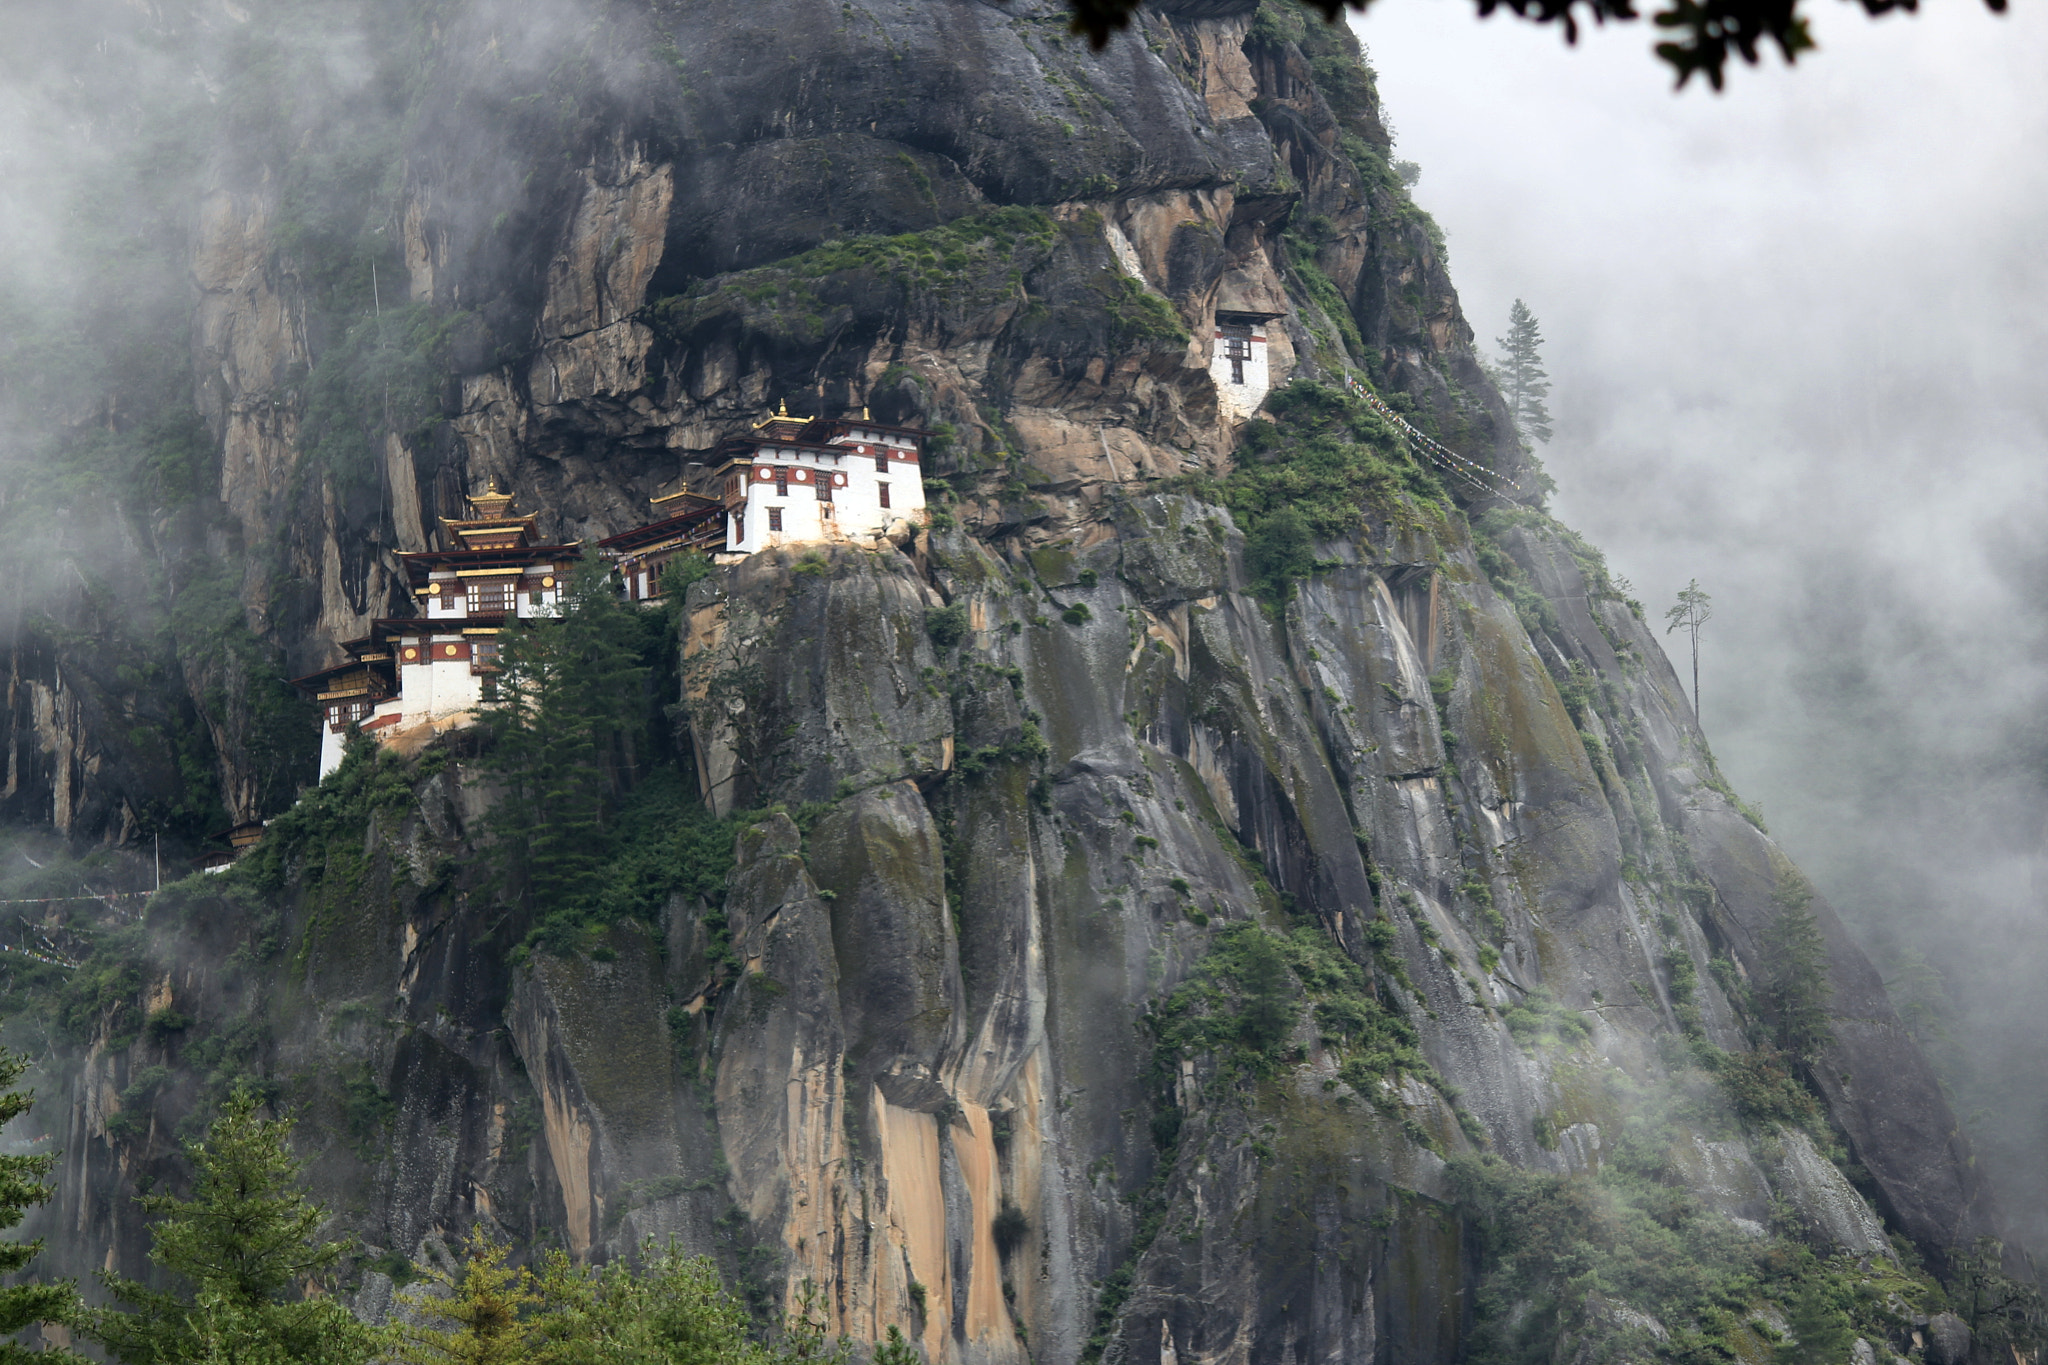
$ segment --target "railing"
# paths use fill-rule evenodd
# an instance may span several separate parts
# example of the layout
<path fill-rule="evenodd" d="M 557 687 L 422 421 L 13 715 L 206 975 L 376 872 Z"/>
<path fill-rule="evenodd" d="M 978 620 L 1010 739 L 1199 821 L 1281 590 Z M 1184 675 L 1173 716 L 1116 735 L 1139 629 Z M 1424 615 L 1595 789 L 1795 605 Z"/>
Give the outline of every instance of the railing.
<path fill-rule="evenodd" d="M 1377 413 L 1392 423 L 1409 441 L 1411 448 L 1447 472 L 1465 477 L 1495 495 L 1512 498 L 1521 491 L 1519 483 L 1462 456 L 1420 431 L 1353 376 L 1346 373 L 1345 383 L 1350 392 L 1364 401 Z"/>

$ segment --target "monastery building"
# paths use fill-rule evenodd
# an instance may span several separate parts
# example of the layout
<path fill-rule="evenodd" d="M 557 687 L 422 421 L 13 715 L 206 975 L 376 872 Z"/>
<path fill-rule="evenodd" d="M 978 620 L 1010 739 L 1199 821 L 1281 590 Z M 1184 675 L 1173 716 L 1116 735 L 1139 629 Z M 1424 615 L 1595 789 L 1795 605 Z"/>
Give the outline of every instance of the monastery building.
<path fill-rule="evenodd" d="M 1219 309 L 1215 315 L 1215 329 L 1209 370 L 1217 388 L 1220 415 L 1227 420 L 1240 421 L 1250 418 L 1260 407 L 1271 387 L 1270 364 L 1266 323 L 1280 314 Z"/>
<path fill-rule="evenodd" d="M 665 518 L 598 542 L 598 552 L 616 563 L 630 599 L 643 602 L 659 600 L 661 571 L 675 555 L 693 550 L 742 555 L 777 546 L 837 540 L 874 540 L 899 522 L 920 520 L 925 507 L 921 458 L 925 430 L 878 423 L 867 417 L 832 419 L 791 416 L 786 404 L 743 436 L 729 438 L 714 449 L 700 486 L 651 500 Z"/>
<path fill-rule="evenodd" d="M 352 727 L 408 749 L 473 720 L 478 707 L 494 695 L 499 635 L 522 620 L 558 612 L 564 574 L 583 552 L 580 544 L 539 545 L 534 514 L 513 515 L 513 495 L 491 489 L 469 498 L 469 518 L 441 521 L 446 548 L 398 555 L 420 615 L 373 620 L 369 635 L 344 645 L 348 661 L 296 681 L 323 707 L 321 778 L 339 766 Z M 923 513 L 922 430 L 881 424 L 868 419 L 793 418 L 785 405 L 776 414 L 715 448 L 702 486 L 654 498 L 658 520 L 600 541 L 596 548 L 614 566 L 629 601 L 659 601 L 662 569 L 680 553 L 739 554 L 780 545 L 835 540 L 873 540 Z"/>
<path fill-rule="evenodd" d="M 511 515 L 513 496 L 492 485 L 487 493 L 470 497 L 470 518 L 442 521 L 443 537 L 453 548 L 398 555 L 414 599 L 425 608 L 421 616 L 374 619 L 369 636 L 344 644 L 349 661 L 297 681 L 324 708 L 320 777 L 339 766 L 351 726 L 394 744 L 422 743 L 434 734 L 470 722 L 478 705 L 492 695 L 500 632 L 521 619 L 555 614 L 567 569 L 582 554 L 580 544 L 538 545 L 534 515 Z"/>

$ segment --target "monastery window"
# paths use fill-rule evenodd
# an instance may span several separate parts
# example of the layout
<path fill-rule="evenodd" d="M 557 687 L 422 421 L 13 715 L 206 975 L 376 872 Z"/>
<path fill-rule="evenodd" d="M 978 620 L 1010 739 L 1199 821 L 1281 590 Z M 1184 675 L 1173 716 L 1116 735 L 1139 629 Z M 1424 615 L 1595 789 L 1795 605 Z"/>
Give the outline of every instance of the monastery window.
<path fill-rule="evenodd" d="M 768 513 L 768 531 L 773 532 L 780 532 L 783 528 L 782 512 L 780 508 L 769 508 Z"/>
<path fill-rule="evenodd" d="M 878 482 L 879 507 L 886 509 L 891 507 L 890 494 L 890 485 L 886 482 Z"/>
<path fill-rule="evenodd" d="M 1250 357 L 1252 327 L 1248 324 L 1236 323 L 1218 324 L 1224 346 L 1224 354 L 1231 366 L 1231 382 L 1235 384 L 1245 384 L 1245 363 Z"/>
<path fill-rule="evenodd" d="M 830 503 L 833 499 L 833 476 L 828 472 L 820 470 L 814 481 L 818 501 Z"/>
<path fill-rule="evenodd" d="M 495 641 L 480 640 L 473 643 L 470 661 L 470 672 L 474 675 L 491 675 L 497 671 L 499 644 Z"/>
<path fill-rule="evenodd" d="M 366 697 L 331 704 L 328 709 L 331 728 L 338 733 L 355 724 L 359 724 L 370 717 L 376 704 Z"/>
<path fill-rule="evenodd" d="M 514 584 L 504 581 L 472 582 L 468 589 L 468 610 L 470 614 L 502 614 L 511 611 L 513 606 Z"/>
<path fill-rule="evenodd" d="M 789 489 L 789 470 L 785 468 L 776 468 L 774 481 L 777 497 L 787 497 Z"/>
<path fill-rule="evenodd" d="M 876 457 L 876 467 L 878 473 L 888 473 L 888 456 L 886 450 L 878 450 Z"/>

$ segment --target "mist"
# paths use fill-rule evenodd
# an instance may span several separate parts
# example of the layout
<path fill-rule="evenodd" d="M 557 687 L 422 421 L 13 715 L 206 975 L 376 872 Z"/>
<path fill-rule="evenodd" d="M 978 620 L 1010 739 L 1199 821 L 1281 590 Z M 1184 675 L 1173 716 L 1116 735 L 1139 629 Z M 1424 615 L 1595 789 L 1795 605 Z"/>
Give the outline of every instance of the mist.
<path fill-rule="evenodd" d="M 1998 1180 L 2012 1228 L 2039 1254 L 2048 1243 L 2048 1042 L 2039 1026 L 2047 735 L 2041 723 L 2048 564 L 2036 530 L 2048 484 L 2048 250 L 2048 110 L 2038 91 L 2048 60 L 2048 13 L 2026 6 L 2001 19 L 1970 3 L 1873 23 L 1852 5 L 1815 8 L 1820 49 L 1797 64 L 1732 69 L 1727 92 L 1674 91 L 1645 26 L 1595 31 L 1571 50 L 1555 34 L 1503 19 L 1480 24 L 1464 4 L 1401 0 L 1358 20 L 1398 132 L 1397 154 L 1422 166 L 1417 198 L 1443 225 L 1464 307 L 1488 354 L 1518 297 L 1543 321 L 1556 437 L 1541 453 L 1558 485 L 1553 510 L 1603 548 L 1656 620 L 1690 578 L 1713 595 L 1715 616 L 1703 633 L 1701 719 L 1725 770 L 1871 950 L 1957 1102 L 1974 1143 Z"/>

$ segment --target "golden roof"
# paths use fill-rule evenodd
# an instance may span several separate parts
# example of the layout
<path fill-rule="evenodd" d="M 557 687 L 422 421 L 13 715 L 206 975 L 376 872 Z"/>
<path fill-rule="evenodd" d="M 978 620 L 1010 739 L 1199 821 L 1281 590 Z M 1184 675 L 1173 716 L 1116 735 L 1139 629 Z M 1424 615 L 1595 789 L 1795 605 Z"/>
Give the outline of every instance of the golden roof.
<path fill-rule="evenodd" d="M 494 475 L 485 493 L 468 495 L 467 499 L 477 520 L 497 520 L 505 517 L 515 495 L 500 490 Z"/>

